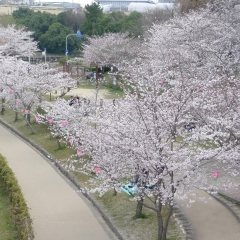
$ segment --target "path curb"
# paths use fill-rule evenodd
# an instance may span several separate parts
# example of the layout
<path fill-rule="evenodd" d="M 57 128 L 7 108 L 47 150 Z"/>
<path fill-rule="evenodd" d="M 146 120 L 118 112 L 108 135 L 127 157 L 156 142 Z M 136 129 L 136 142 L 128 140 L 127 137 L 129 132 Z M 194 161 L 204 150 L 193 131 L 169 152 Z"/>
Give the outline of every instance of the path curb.
<path fill-rule="evenodd" d="M 228 196 L 230 195 L 223 193 L 225 192 L 219 191 L 218 194 L 223 196 L 234 202 L 240 206 L 240 199 L 234 198 L 236 197 Z"/>
<path fill-rule="evenodd" d="M 186 240 L 194 240 L 195 238 L 194 234 L 194 230 L 191 224 L 184 213 L 180 208 L 176 202 L 174 202 L 173 209 L 173 215 L 177 220 L 177 221 L 182 228 L 183 228 L 184 232 L 186 235 Z"/>
<path fill-rule="evenodd" d="M 225 206 L 234 216 L 240 223 L 240 206 L 239 202 L 238 202 L 232 198 L 225 195 L 221 193 L 214 194 L 208 193 L 219 202 Z"/>

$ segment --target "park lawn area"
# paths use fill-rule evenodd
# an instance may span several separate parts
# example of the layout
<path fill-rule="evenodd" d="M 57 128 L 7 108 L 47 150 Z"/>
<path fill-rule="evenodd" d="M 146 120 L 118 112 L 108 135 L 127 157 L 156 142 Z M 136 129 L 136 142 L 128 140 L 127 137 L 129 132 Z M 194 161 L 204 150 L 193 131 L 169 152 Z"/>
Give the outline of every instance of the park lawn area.
<path fill-rule="evenodd" d="M 8 27 L 6 26 L 11 25 L 15 24 L 15 21 L 13 17 L 11 16 L 13 15 L 1 15 L 0 13 L 0 25 L 4 26 L 2 27 Z"/>
<path fill-rule="evenodd" d="M 143 240 L 141 239 L 156 240 L 157 238 L 157 222 L 156 213 L 152 210 L 143 207 L 143 211 L 142 218 L 134 219 L 135 211 L 137 205 L 135 201 L 131 201 L 131 196 L 124 193 L 118 193 L 115 197 L 112 190 L 101 197 L 94 195 L 95 198 L 106 212 L 110 216 L 111 220 L 120 232 L 125 239 L 132 240 Z M 169 229 L 167 237 L 167 240 L 181 240 L 185 239 L 183 234 L 172 217 L 169 224 Z M 150 202 L 146 198 L 145 203 Z"/>
<path fill-rule="evenodd" d="M 120 193 L 116 196 L 113 196 L 113 192 L 110 191 L 100 198 L 97 194 L 92 197 L 97 200 L 97 201 L 123 236 L 128 239 L 140 240 L 144 239 L 153 240 L 157 239 L 157 220 L 155 212 L 146 208 L 143 208 L 143 218 L 137 219 L 133 219 L 135 212 L 136 202 L 132 201 L 130 196 L 124 193 Z M 0 118 L 9 124 L 23 135 L 28 138 L 33 142 L 44 149 L 62 164 L 65 164 L 72 154 L 76 154 L 75 150 L 69 148 L 64 146 L 60 149 L 57 149 L 57 144 L 56 140 L 50 136 L 50 133 L 45 125 L 36 123 L 34 117 L 31 117 L 32 125 L 36 133 L 32 135 L 30 128 L 26 124 L 25 120 L 19 116 L 19 121 L 14 121 L 14 111 L 7 109 L 4 114 L 0 116 Z M 183 240 L 185 236 L 184 235 L 177 224 L 172 217 L 170 223 L 167 240 Z M 76 172 L 72 172 L 82 186 L 88 186 L 88 176 Z"/>
<path fill-rule="evenodd" d="M 83 80 L 78 83 L 78 88 L 85 89 L 95 89 L 96 87 L 96 86 L 95 82 L 91 82 L 90 80 Z"/>
<path fill-rule="evenodd" d="M 0 239 L 5 240 L 13 240 L 18 239 L 18 235 L 16 227 L 15 228 L 14 223 L 11 214 L 11 204 L 8 196 L 3 186 L 0 181 Z"/>
<path fill-rule="evenodd" d="M 110 82 L 103 84 L 100 83 L 99 88 L 101 90 L 106 90 L 106 94 L 104 95 L 104 99 L 112 99 L 123 98 L 124 96 L 124 92 L 118 87 L 114 86 L 111 82 L 111 80 L 108 81 Z M 89 80 L 83 80 L 79 82 L 78 87 L 78 88 L 85 89 L 96 89 L 96 85 L 95 81 L 93 82 L 92 82 Z"/>

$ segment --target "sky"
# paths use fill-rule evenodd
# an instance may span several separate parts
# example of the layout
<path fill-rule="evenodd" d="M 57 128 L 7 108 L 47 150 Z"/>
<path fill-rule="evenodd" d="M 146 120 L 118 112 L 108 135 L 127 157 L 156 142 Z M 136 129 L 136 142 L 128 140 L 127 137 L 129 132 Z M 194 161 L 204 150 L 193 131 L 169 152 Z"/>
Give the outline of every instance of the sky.
<path fill-rule="evenodd" d="M 93 0 L 75 0 L 72 2 L 81 3 L 79 4 L 83 7 L 88 4 L 91 4 Z"/>

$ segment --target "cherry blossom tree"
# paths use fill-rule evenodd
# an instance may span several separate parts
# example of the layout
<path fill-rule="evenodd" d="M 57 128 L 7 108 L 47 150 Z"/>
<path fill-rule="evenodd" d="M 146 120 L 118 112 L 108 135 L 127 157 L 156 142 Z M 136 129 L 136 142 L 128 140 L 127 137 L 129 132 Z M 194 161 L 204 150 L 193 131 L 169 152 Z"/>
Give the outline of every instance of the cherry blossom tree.
<path fill-rule="evenodd" d="M 83 165 L 76 170 L 91 176 L 92 192 L 98 192 L 102 195 L 109 190 L 121 191 L 129 182 L 134 189 L 133 199 L 137 201 L 136 215 L 140 216 L 142 205 L 156 212 L 158 223 L 158 240 L 166 240 L 168 225 L 173 209 L 174 198 L 184 199 L 189 198 L 189 193 L 194 195 L 194 188 L 201 188 L 210 189 L 214 187 L 208 181 L 208 173 L 204 167 L 211 162 L 215 162 L 216 166 L 225 166 L 232 176 L 240 173 L 235 162 L 239 159 L 239 51 L 239 14 L 234 6 L 236 1 L 229 0 L 225 1 L 219 0 L 203 9 L 184 16 L 175 18 L 165 23 L 154 25 L 150 32 L 149 38 L 143 44 L 136 61 L 124 59 L 124 73 L 126 78 L 125 99 L 116 100 L 114 105 L 110 102 L 95 104 L 93 114 L 91 110 L 89 116 L 81 118 L 82 112 L 78 110 L 68 115 L 68 132 L 61 131 L 61 135 L 69 137 L 71 131 L 71 138 L 74 143 L 73 147 L 90 157 L 90 160 L 84 157 L 79 158 Z M 163 216 L 163 207 L 168 209 L 167 216 Z M 55 115 L 61 114 L 60 105 Z M 77 118 L 84 119 L 84 129 L 82 122 Z"/>
<path fill-rule="evenodd" d="M 35 54 L 34 52 L 38 51 L 37 42 L 33 41 L 32 35 L 33 33 L 34 32 L 28 31 L 27 32 L 25 28 L 18 28 L 14 25 L 10 25 L 6 28 L 0 26 L 0 58 L 5 58 L 8 56 L 31 56 Z"/>
<path fill-rule="evenodd" d="M 33 132 L 34 132 L 30 124 L 30 113 L 33 113 L 40 105 L 42 101 L 43 96 L 48 93 L 55 90 L 69 91 L 72 87 L 76 85 L 76 80 L 72 78 L 66 73 L 59 72 L 55 69 L 50 68 L 44 64 L 33 65 L 29 66 L 28 63 L 23 61 L 19 59 L 7 57 L 1 64 L 0 67 L 1 74 L 0 79 L 0 84 L 2 89 L 6 89 L 5 94 L 6 105 L 10 108 L 16 112 L 15 120 L 17 120 L 17 113 L 21 113 L 24 114 L 27 123 Z"/>
<path fill-rule="evenodd" d="M 102 36 L 95 36 L 87 39 L 87 43 L 83 45 L 83 58 L 86 63 L 95 65 L 97 71 L 99 66 L 111 66 L 117 69 L 117 72 L 114 73 L 114 77 L 119 78 L 122 74 L 118 72 L 122 70 L 125 64 L 130 64 L 137 61 L 140 54 L 141 48 L 141 40 L 130 37 L 128 33 L 109 33 Z M 97 104 L 99 88 L 100 84 L 103 83 L 103 79 L 96 78 L 96 97 L 95 104 Z M 96 72 L 96 77 L 99 73 Z"/>
<path fill-rule="evenodd" d="M 102 36 L 95 36 L 88 39 L 87 43 L 83 45 L 83 57 L 85 61 L 89 63 L 93 63 L 105 65 L 105 64 L 119 67 L 126 62 L 135 61 L 139 55 L 140 47 L 141 42 L 137 39 L 132 39 L 134 38 L 129 37 L 127 33 L 109 33 Z"/>
<path fill-rule="evenodd" d="M 184 17 L 174 19 L 163 25 L 155 25 L 150 32 L 152 34 L 145 46 L 147 55 L 143 64 L 134 65 L 126 69 L 129 84 L 132 88 L 126 90 L 126 98 L 113 108 L 107 108 L 96 120 L 97 132 L 89 134 L 89 140 L 84 139 L 87 144 L 85 151 L 93 158 L 90 162 L 85 161 L 85 167 L 90 169 L 99 165 L 107 175 L 101 174 L 103 181 L 99 183 L 97 190 L 102 194 L 109 189 L 119 187 L 122 179 L 128 179 L 135 173 L 138 177 L 139 193 L 135 198 L 139 203 L 156 211 L 158 218 L 159 239 L 166 239 L 168 221 L 172 211 L 173 197 L 186 198 L 185 193 L 196 187 L 209 187 L 203 166 L 210 161 L 214 161 L 219 165 L 224 158 L 226 162 L 226 153 L 231 155 L 229 161 L 238 159 L 238 125 L 237 121 L 239 110 L 238 86 L 239 38 L 237 31 L 239 27 L 238 14 L 231 1 L 218 1 L 214 4 L 196 13 L 192 13 Z M 169 212 L 164 225 L 161 213 L 164 205 L 169 207 Z M 142 200 L 151 197 L 154 206 L 147 206 Z M 194 128 L 188 129 L 183 128 L 191 122 L 195 122 Z"/>
<path fill-rule="evenodd" d="M 7 57 L 12 56 L 27 56 L 29 57 L 35 54 L 35 53 L 38 49 L 37 44 L 37 42 L 34 42 L 32 37 L 30 36 L 34 33 L 29 31 L 28 30 L 27 32 L 25 28 L 18 28 L 14 25 L 10 25 L 6 28 L 0 26 L 0 57 L 1 61 L 5 61 Z M 8 92 L 3 89 L 3 86 L 0 86 L 1 90 L 2 108 L 1 113 L 3 114 L 5 109 L 4 105 L 5 99 L 4 97 L 6 92 Z"/>
<path fill-rule="evenodd" d="M 42 123 L 47 125 L 50 131 L 52 136 L 56 138 L 57 140 L 58 149 L 62 148 L 61 147 L 61 140 L 65 145 L 69 145 L 70 147 L 78 149 L 81 144 L 82 135 L 84 134 L 85 129 L 88 122 L 87 120 L 89 115 L 93 112 L 93 106 L 90 99 L 82 98 L 77 99 L 72 105 L 70 101 L 63 100 L 65 99 L 58 98 L 55 103 L 45 102 L 41 105 L 41 108 L 44 112 L 44 114 L 38 113 L 35 114 L 36 120 L 38 123 Z"/>

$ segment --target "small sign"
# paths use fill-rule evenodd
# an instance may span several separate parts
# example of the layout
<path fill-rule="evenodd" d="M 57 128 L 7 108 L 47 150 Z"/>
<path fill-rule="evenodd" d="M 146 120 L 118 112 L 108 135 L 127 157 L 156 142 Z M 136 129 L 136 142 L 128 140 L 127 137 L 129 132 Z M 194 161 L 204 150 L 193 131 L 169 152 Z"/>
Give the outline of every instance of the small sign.
<path fill-rule="evenodd" d="M 96 174 L 100 173 L 101 172 L 101 168 L 99 167 L 95 167 L 94 170 Z"/>
<path fill-rule="evenodd" d="M 82 156 L 82 151 L 81 150 L 77 150 L 77 156 L 80 157 Z"/>
<path fill-rule="evenodd" d="M 82 38 L 82 33 L 78 30 L 76 36 L 80 38 L 81 36 Z"/>
<path fill-rule="evenodd" d="M 53 123 L 53 119 L 51 118 L 48 120 L 49 124 L 52 124 Z"/>
<path fill-rule="evenodd" d="M 217 171 L 213 171 L 212 174 L 213 178 L 217 180 L 219 176 L 220 172 Z"/>
<path fill-rule="evenodd" d="M 67 126 L 67 121 L 63 120 L 65 121 L 62 121 L 62 126 L 65 127 Z"/>

